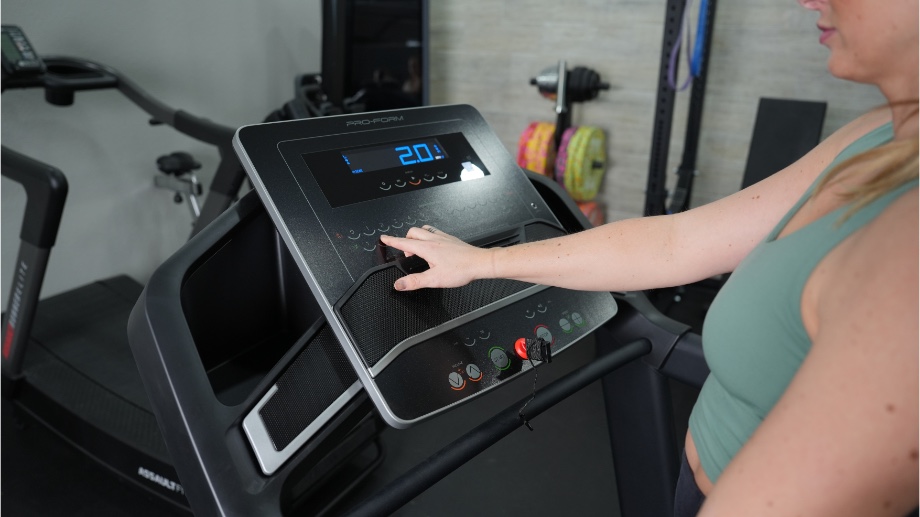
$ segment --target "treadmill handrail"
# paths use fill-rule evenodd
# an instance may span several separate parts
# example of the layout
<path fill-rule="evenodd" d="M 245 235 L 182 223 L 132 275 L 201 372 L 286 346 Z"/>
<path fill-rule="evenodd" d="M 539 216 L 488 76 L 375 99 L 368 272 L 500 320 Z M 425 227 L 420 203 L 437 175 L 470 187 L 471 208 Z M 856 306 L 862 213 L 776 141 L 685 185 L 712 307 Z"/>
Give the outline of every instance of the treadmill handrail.
<path fill-rule="evenodd" d="M 132 102 L 152 117 L 152 122 L 163 123 L 192 138 L 217 147 L 219 152 L 220 160 L 199 217 L 195 222 L 191 235 L 195 235 L 234 202 L 245 178 L 245 174 L 232 148 L 232 139 L 235 129 L 172 107 L 157 99 L 115 68 L 86 59 L 64 56 L 48 56 L 43 58 L 48 70 L 40 76 L 21 79 L 4 79 L 3 89 L 45 87 L 47 92 L 62 92 L 70 94 L 83 90 L 115 88 Z M 72 75 L 56 72 L 56 70 L 71 70 Z"/>
<path fill-rule="evenodd" d="M 15 151 L 3 145 L 0 159 L 2 175 L 20 184 L 26 189 L 27 201 L 20 236 L 22 240 L 42 249 L 50 249 L 55 242 L 68 192 L 68 183 L 64 174 L 56 168 Z"/>
<path fill-rule="evenodd" d="M 26 189 L 27 201 L 20 233 L 21 242 L 14 268 L 7 308 L 2 324 L 2 369 L 4 382 L 15 380 L 21 376 L 24 351 L 27 346 L 51 249 L 55 242 L 68 192 L 67 179 L 60 170 L 2 146 L 0 150 L 0 170 L 4 176 L 22 185 Z M 8 395 L 13 391 L 4 387 L 4 393 Z"/>
<path fill-rule="evenodd" d="M 678 338 L 665 361 L 658 371 L 669 377 L 685 383 L 697 389 L 701 388 L 710 371 L 703 354 L 702 341 L 701 335 L 691 332 L 687 332 Z"/>
<path fill-rule="evenodd" d="M 526 418 L 531 420 L 563 400 L 622 366 L 648 354 L 652 349 L 650 342 L 643 338 L 628 343 L 557 380 L 536 392 L 532 400 L 528 403 L 529 396 L 512 405 L 444 447 L 361 503 L 346 514 L 350 517 L 389 515 L 483 451 L 523 425 L 525 421 L 520 413 L 522 406 L 527 403 Z"/>
<path fill-rule="evenodd" d="M 193 138 L 219 147 L 225 145 L 230 146 L 235 129 L 191 114 L 182 110 L 171 107 L 153 96 L 115 68 L 86 59 L 67 56 L 49 56 L 43 57 L 48 69 L 42 76 L 22 81 L 6 81 L 4 88 L 29 88 L 42 87 L 73 91 L 114 88 L 118 90 L 136 105 L 153 117 L 156 121 L 164 123 Z M 63 68 L 81 71 L 70 76 L 54 71 Z"/>

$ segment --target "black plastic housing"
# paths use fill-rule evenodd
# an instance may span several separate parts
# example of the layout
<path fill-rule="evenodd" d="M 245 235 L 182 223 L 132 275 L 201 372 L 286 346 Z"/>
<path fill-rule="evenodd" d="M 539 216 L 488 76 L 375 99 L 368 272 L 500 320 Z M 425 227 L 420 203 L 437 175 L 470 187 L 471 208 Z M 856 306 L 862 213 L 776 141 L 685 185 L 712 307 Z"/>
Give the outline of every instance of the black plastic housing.
<path fill-rule="evenodd" d="M 194 513 L 204 515 L 279 515 L 294 512 L 320 514 L 371 471 L 383 456 L 375 441 L 381 425 L 363 391 L 358 391 L 339 412 L 275 472 L 267 476 L 260 469 L 241 423 L 322 328 L 325 323 L 302 277 L 291 260 L 254 192 L 244 197 L 156 270 L 128 320 L 129 340 L 144 383 Z"/>

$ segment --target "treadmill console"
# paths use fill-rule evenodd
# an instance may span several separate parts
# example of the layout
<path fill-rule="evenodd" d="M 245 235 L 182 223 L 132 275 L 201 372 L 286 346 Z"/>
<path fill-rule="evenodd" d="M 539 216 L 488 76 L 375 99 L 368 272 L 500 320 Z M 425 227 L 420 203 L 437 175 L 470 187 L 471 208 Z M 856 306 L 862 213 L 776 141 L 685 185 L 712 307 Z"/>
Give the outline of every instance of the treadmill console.
<path fill-rule="evenodd" d="M 19 27 L 11 25 L 2 25 L 2 31 L 0 31 L 0 47 L 2 47 L 2 68 L 4 77 L 11 76 L 39 75 L 45 72 L 45 65 Z"/>
<path fill-rule="evenodd" d="M 380 234 L 403 236 L 410 227 L 429 224 L 479 246 L 507 246 L 565 235 L 563 228 L 479 113 L 468 105 L 428 107 L 253 125 L 238 129 L 233 145 L 256 190 L 367 392 L 386 422 L 395 427 L 404 428 L 496 387 L 533 367 L 515 353 L 518 338 L 544 339 L 557 354 L 614 316 L 617 308 L 611 293 L 574 291 L 502 279 L 477 281 L 460 288 L 397 292 L 392 283 L 415 267 L 399 253 L 380 245 Z"/>

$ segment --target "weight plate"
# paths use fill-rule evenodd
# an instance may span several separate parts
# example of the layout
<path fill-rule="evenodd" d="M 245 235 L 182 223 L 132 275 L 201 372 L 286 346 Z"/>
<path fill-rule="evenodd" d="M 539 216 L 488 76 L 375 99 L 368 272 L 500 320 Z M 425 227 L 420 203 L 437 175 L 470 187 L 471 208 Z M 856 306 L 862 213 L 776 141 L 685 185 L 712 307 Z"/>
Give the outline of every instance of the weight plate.
<path fill-rule="evenodd" d="M 536 122 L 530 124 L 519 140 L 518 164 L 524 168 L 553 178 L 553 169 L 556 155 L 556 151 L 553 138 L 555 129 L 554 124 L 545 122 Z"/>
<path fill-rule="evenodd" d="M 593 226 L 602 226 L 605 222 L 605 215 L 603 205 L 595 201 L 589 201 L 585 202 L 578 202 L 577 204 L 579 208 Z"/>
<path fill-rule="evenodd" d="M 579 126 L 566 147 L 567 158 L 565 167 L 564 186 L 575 201 L 590 201 L 595 197 L 599 189 L 606 167 L 606 138 L 604 132 L 598 128 L 587 126 Z"/>
<path fill-rule="evenodd" d="M 555 179 L 561 186 L 565 187 L 565 173 L 569 156 L 569 143 L 579 127 L 575 126 L 567 129 L 563 132 L 555 163 Z"/>
<path fill-rule="evenodd" d="M 534 131 L 539 123 L 537 122 L 531 122 L 524 130 L 519 137 L 516 161 L 519 166 L 526 169 L 527 160 L 526 156 L 527 144 L 530 139 L 533 135 Z"/>

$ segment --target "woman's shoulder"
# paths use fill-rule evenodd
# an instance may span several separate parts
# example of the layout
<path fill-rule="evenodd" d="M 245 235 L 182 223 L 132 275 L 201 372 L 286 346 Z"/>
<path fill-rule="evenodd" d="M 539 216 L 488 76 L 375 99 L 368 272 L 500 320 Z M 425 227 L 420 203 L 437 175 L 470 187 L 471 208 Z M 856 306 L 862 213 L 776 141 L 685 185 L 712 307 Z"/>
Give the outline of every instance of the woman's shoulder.
<path fill-rule="evenodd" d="M 859 116 L 830 135 L 823 143 L 829 144 L 829 151 L 834 152 L 838 154 L 854 142 L 878 130 L 890 129 L 890 125 L 892 121 L 892 114 L 889 106 L 880 106 Z"/>
<path fill-rule="evenodd" d="M 906 190 L 895 198 L 873 219 L 854 234 L 851 239 L 835 253 L 837 260 L 829 261 L 833 267 L 830 276 L 835 279 L 830 296 L 845 296 L 851 299 L 858 298 L 870 306 L 880 307 L 892 304 L 896 307 L 902 308 L 917 300 L 917 282 L 910 279 L 916 279 L 920 260 L 918 249 L 920 242 L 920 198 L 915 182 L 913 187 Z M 912 326 L 916 326 L 916 311 L 909 315 L 908 321 L 913 320 Z"/>
<path fill-rule="evenodd" d="M 845 151 L 855 151 L 851 146 L 862 138 L 877 134 L 879 138 L 872 138 L 879 142 L 868 143 L 870 147 L 881 143 L 892 136 L 890 132 L 892 118 L 890 109 L 885 105 L 865 113 L 838 129 L 822 141 L 813 149 L 798 161 L 780 172 L 781 180 L 789 185 L 794 185 L 793 190 L 801 194 L 816 180 L 821 173 L 841 158 Z"/>

